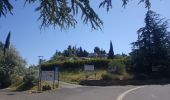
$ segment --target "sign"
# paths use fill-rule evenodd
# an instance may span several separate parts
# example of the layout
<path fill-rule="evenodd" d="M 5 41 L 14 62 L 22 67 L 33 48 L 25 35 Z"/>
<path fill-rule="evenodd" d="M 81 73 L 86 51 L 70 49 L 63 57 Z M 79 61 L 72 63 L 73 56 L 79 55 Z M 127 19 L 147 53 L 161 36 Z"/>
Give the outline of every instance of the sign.
<path fill-rule="evenodd" d="M 42 71 L 41 78 L 41 80 L 46 81 L 53 81 L 54 79 L 54 71 Z"/>
<path fill-rule="evenodd" d="M 96 80 L 96 73 L 94 67 L 94 65 L 84 65 L 85 77 L 87 80 L 88 78 L 88 74 L 93 73 Z"/>
<path fill-rule="evenodd" d="M 56 68 L 52 70 L 42 70 L 41 73 L 41 80 L 46 81 L 48 81 L 59 80 L 59 71 L 58 67 L 54 67 Z"/>
<path fill-rule="evenodd" d="M 159 71 L 161 66 L 152 66 L 152 71 L 154 72 L 158 72 Z"/>
<path fill-rule="evenodd" d="M 94 65 L 84 65 L 84 70 L 87 71 L 94 71 Z"/>

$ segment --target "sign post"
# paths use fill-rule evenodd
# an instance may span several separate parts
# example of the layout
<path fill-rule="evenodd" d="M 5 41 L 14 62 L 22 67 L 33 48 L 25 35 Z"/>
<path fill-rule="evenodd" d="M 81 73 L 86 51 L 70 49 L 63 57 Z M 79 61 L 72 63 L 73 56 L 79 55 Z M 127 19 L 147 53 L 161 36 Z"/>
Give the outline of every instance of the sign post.
<path fill-rule="evenodd" d="M 55 87 L 55 72 L 56 70 L 54 68 L 54 74 L 53 85 L 53 90 Z"/>
<path fill-rule="evenodd" d="M 42 72 L 41 71 L 41 67 L 43 60 L 43 56 L 38 56 L 39 58 L 39 73 L 38 86 L 38 91 L 41 91 L 41 78 Z"/>
<path fill-rule="evenodd" d="M 59 72 L 58 67 L 55 67 L 54 72 L 53 87 L 54 90 L 55 86 L 55 80 L 57 80 L 58 81 L 58 85 L 59 85 Z"/>
<path fill-rule="evenodd" d="M 55 80 L 57 80 L 58 81 L 58 85 L 59 85 L 59 68 L 57 67 L 55 67 Z"/>
<path fill-rule="evenodd" d="M 55 77 L 54 72 L 55 71 L 42 71 L 41 80 L 46 81 L 53 81 L 54 79 L 54 75 Z"/>
<path fill-rule="evenodd" d="M 41 76 L 41 80 L 44 81 L 51 81 L 53 86 L 53 90 L 55 87 L 55 80 L 58 80 L 58 85 L 59 83 L 59 72 L 58 67 L 56 67 L 52 70 L 43 70 Z"/>
<path fill-rule="evenodd" d="M 94 67 L 94 65 L 84 65 L 85 77 L 87 81 L 88 74 L 87 76 L 88 71 L 89 72 L 94 72 L 95 78 L 96 80 L 96 73 Z"/>

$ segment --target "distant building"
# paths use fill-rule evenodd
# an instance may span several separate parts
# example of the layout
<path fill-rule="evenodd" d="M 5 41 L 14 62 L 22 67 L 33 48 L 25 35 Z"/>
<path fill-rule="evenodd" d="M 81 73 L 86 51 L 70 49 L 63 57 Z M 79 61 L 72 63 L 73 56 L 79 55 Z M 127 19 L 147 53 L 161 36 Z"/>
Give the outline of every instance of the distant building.
<path fill-rule="evenodd" d="M 98 54 L 97 56 L 97 53 L 89 53 L 88 56 L 90 58 L 97 58 Z"/>
<path fill-rule="evenodd" d="M 109 56 L 106 54 L 101 54 L 97 56 L 100 58 L 107 58 Z"/>
<path fill-rule="evenodd" d="M 107 58 L 109 56 L 106 54 L 101 54 L 93 53 L 89 53 L 88 57 L 91 58 Z"/>

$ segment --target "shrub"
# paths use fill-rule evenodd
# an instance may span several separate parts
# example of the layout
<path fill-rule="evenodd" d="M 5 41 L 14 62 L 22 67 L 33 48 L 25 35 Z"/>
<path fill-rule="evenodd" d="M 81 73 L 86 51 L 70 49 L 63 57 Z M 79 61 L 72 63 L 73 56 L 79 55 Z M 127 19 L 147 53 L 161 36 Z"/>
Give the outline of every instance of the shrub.
<path fill-rule="evenodd" d="M 115 68 L 115 73 L 122 75 L 125 74 L 125 65 L 123 61 L 122 63 L 122 61 L 118 59 L 115 59 L 111 61 L 108 66 L 109 66 L 109 69 L 111 69 Z"/>
<path fill-rule="evenodd" d="M 36 78 L 34 78 L 36 77 L 30 74 L 26 74 L 23 78 L 23 82 L 18 88 L 17 86 L 17 90 L 23 90 L 21 91 L 26 90 L 28 90 L 35 86 L 36 82 L 37 84 L 38 79 Z"/>
<path fill-rule="evenodd" d="M 12 85 L 9 87 L 17 87 L 23 83 L 23 76 L 12 76 Z"/>
<path fill-rule="evenodd" d="M 110 73 L 109 72 L 102 75 L 102 80 L 126 80 L 126 75 L 121 75 Z"/>
<path fill-rule="evenodd" d="M 52 89 L 50 85 L 45 85 L 43 86 L 42 87 L 42 91 L 52 90 L 50 89 Z"/>
<path fill-rule="evenodd" d="M 102 80 L 112 80 L 113 78 L 113 76 L 111 74 L 107 73 L 105 74 L 104 74 L 100 77 L 102 77 Z"/>
<path fill-rule="evenodd" d="M 33 75 L 27 74 L 26 74 L 23 79 L 23 82 L 27 84 L 34 84 L 38 81 L 37 80 Z"/>
<path fill-rule="evenodd" d="M 108 63 L 111 61 L 107 59 L 91 59 L 89 60 L 84 60 L 70 61 L 59 62 L 57 61 L 53 62 L 49 62 L 47 63 L 42 66 L 43 69 L 53 69 L 55 65 L 56 66 L 59 66 L 61 71 L 70 71 L 79 70 L 83 70 L 85 64 L 91 64 L 95 66 L 95 69 L 108 69 Z"/>

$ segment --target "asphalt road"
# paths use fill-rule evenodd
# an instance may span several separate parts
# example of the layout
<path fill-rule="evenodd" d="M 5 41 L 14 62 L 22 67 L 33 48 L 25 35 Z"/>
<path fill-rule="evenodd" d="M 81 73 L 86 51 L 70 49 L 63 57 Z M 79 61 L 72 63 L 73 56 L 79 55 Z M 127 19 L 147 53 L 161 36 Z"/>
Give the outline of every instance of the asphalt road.
<path fill-rule="evenodd" d="M 146 86 L 142 88 L 138 89 L 128 93 L 124 98 L 123 100 L 170 100 L 170 85 L 152 85 L 150 86 Z"/>
<path fill-rule="evenodd" d="M 138 89 L 138 86 L 118 86 L 100 87 L 85 87 L 81 86 L 69 88 L 61 88 L 57 90 L 48 92 L 40 93 L 34 93 L 32 94 L 28 92 L 13 92 L 9 90 L 0 90 L 0 100 L 119 100 L 117 99 L 122 100 L 170 100 L 170 85 L 151 85 L 149 86 L 139 87 Z M 118 97 L 122 96 L 121 97 L 121 98 Z"/>

